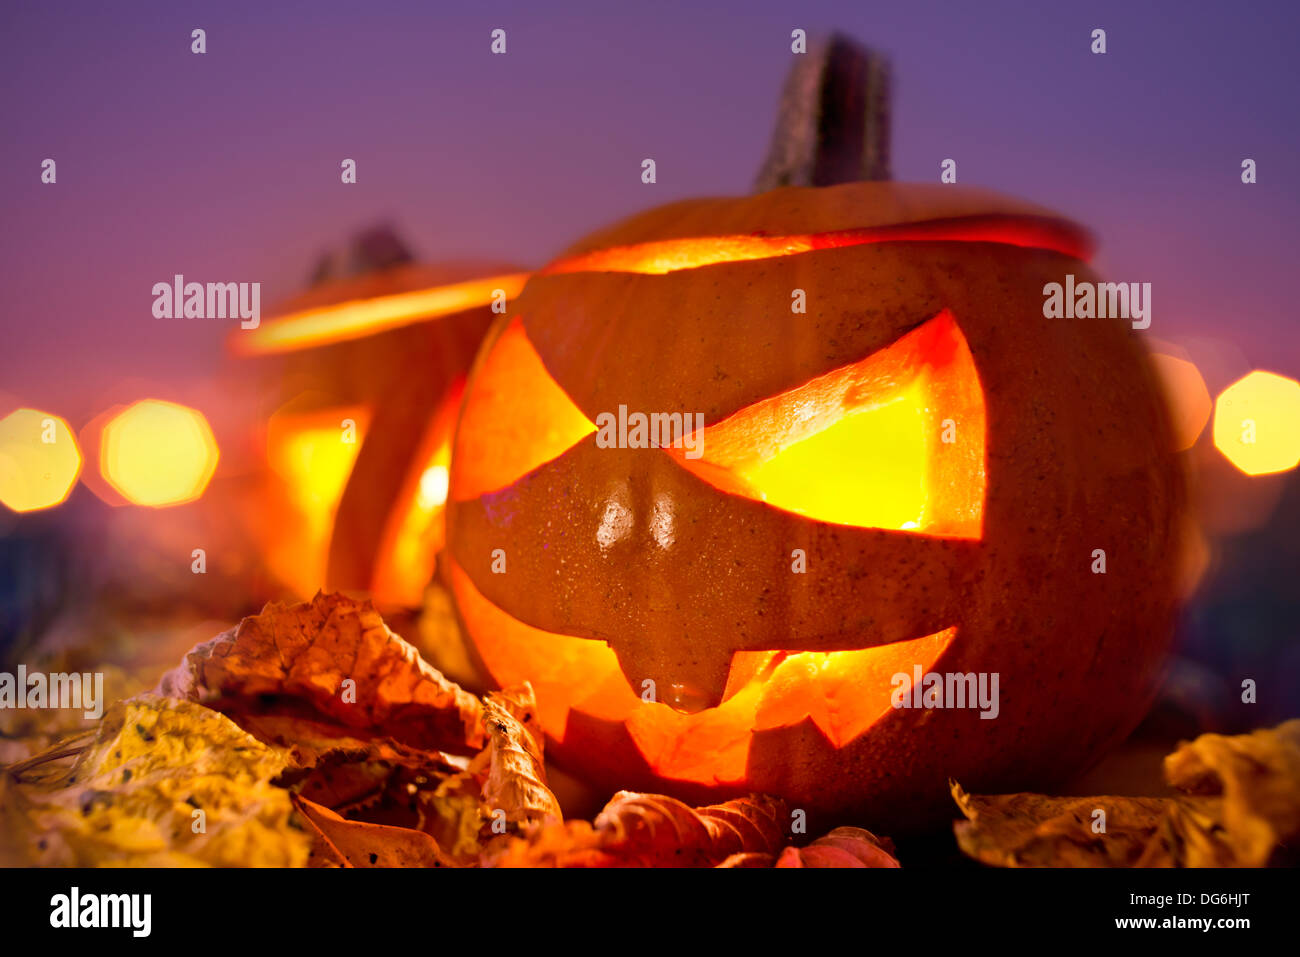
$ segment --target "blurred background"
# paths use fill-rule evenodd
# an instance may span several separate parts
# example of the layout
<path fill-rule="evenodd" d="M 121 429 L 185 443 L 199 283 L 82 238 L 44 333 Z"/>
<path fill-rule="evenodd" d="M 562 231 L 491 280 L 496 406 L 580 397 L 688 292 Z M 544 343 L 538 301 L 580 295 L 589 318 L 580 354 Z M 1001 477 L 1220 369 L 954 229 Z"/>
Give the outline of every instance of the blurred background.
<path fill-rule="evenodd" d="M 1293 461 L 1300 455 L 1300 335 L 1290 283 L 1300 242 L 1300 70 L 1292 49 L 1300 8 L 1288 3 L 806 3 L 468 4 L 299 2 L 5 4 L 0 17 L 0 500 L 0 665 L 39 661 L 118 674 L 119 691 L 152 679 L 189 647 L 274 598 L 310 595 L 321 582 L 372 592 L 410 637 L 447 610 L 425 592 L 439 543 L 437 516 L 446 492 L 446 447 L 458 388 L 497 289 L 514 296 L 525 274 L 589 231 L 633 212 L 688 196 L 747 193 L 768 145 L 795 27 L 815 37 L 836 28 L 892 57 L 894 173 L 896 180 L 937 182 L 943 159 L 957 160 L 959 184 L 992 188 L 1049 206 L 1093 229 L 1101 243 L 1095 266 L 1110 279 L 1152 283 L 1154 318 L 1147 335 L 1175 406 L 1184 453 L 1197 470 L 1198 550 L 1187 572 L 1188 602 L 1162 699 L 1140 734 L 1155 747 L 1201 730 L 1240 731 L 1300 714 L 1300 483 Z M 264 330 L 232 346 L 237 320 L 155 319 L 152 286 L 179 273 L 194 282 L 261 282 Z M 32 716 L 9 713 L 0 732 L 15 740 Z M 492 29 L 507 30 L 507 55 L 489 55 Z M 1106 55 L 1089 52 L 1094 28 L 1107 31 Z M 656 159 L 657 183 L 639 181 L 644 157 Z M 1241 703 L 1242 680 L 1258 682 L 1258 703 Z M 356 160 L 356 184 L 340 183 L 342 160 Z M 193 29 L 206 31 L 206 54 L 191 54 Z M 1245 158 L 1258 163 L 1258 183 L 1241 182 Z M 57 161 L 56 184 L 41 182 L 44 159 Z M 1244 418 L 1258 423 L 1254 444 L 1240 441 Z M 467 666 L 431 649 L 450 673 Z"/>

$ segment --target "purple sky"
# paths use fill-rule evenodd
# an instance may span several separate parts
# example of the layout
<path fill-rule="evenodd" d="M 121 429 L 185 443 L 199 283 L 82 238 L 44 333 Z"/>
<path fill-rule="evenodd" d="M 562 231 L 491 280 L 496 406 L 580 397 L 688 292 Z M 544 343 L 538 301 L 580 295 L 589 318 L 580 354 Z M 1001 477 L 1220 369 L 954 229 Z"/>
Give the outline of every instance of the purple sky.
<path fill-rule="evenodd" d="M 6 3 L 0 15 L 0 392 L 68 416 L 77 428 L 124 386 L 183 396 L 212 366 L 229 323 L 153 319 L 151 285 L 178 272 L 201 281 L 262 280 L 265 305 L 296 289 L 320 250 L 379 218 L 392 220 L 427 258 L 491 257 L 535 265 L 591 229 L 639 209 L 687 196 L 747 192 L 769 139 L 776 98 L 790 61 L 789 30 L 839 28 L 891 54 L 895 70 L 894 170 L 896 179 L 935 181 L 942 158 L 955 157 L 961 183 L 996 188 L 1057 208 L 1094 228 L 1102 242 L 1098 265 L 1113 279 L 1153 282 L 1154 336 L 1227 339 L 1247 364 L 1300 376 L 1300 334 L 1291 284 L 1300 243 L 1300 71 L 1292 47 L 1300 19 L 1296 3 L 908 3 L 700 2 L 460 4 L 429 2 L 223 3 Z M 1095 57 L 1087 49 L 1092 28 L 1107 29 L 1109 53 Z M 508 55 L 489 55 L 489 30 L 508 29 Z M 657 160 L 658 184 L 641 185 L 638 164 L 647 155 Z M 339 162 L 358 159 L 359 184 L 340 185 Z M 1239 183 L 1241 158 L 1259 161 L 1259 184 Z M 193 27 L 207 29 L 208 54 L 188 52 Z M 39 163 L 57 159 L 58 185 L 41 185 Z"/>

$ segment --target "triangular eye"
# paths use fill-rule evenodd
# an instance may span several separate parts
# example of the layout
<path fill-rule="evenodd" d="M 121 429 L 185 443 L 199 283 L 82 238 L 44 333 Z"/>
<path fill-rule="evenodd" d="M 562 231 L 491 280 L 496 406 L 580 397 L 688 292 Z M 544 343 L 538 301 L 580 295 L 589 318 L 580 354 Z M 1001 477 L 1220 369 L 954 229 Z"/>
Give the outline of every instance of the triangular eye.
<path fill-rule="evenodd" d="M 719 489 L 825 522 L 856 526 L 906 530 L 958 538 L 980 538 L 985 485 L 985 411 L 981 386 L 968 345 L 952 315 L 945 310 L 878 352 L 772 398 L 762 400 L 701 431 L 690 442 L 669 450 L 683 466 Z"/>
<path fill-rule="evenodd" d="M 564 453 L 596 428 L 552 378 L 527 337 L 521 318 L 515 316 L 489 345 L 461 413 L 452 461 L 450 496 L 461 502 L 508 486 L 530 471 Z"/>

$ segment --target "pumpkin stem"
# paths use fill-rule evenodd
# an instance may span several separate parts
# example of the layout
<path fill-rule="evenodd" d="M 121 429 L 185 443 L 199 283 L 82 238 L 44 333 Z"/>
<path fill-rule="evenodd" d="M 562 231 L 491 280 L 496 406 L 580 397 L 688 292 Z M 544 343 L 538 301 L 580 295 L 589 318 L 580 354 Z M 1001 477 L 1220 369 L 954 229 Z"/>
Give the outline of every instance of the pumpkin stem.
<path fill-rule="evenodd" d="M 342 259 L 333 252 L 327 252 L 319 259 L 309 279 L 309 286 L 344 277 L 364 275 L 381 271 L 390 267 L 414 262 L 414 258 L 406 244 L 393 227 L 386 224 L 380 224 L 359 232 L 352 238 L 350 250 Z"/>
<path fill-rule="evenodd" d="M 887 58 L 838 33 L 797 55 L 785 83 L 771 146 L 755 183 L 755 193 L 783 186 L 823 186 L 857 181 L 890 179 L 889 122 L 890 67 Z"/>

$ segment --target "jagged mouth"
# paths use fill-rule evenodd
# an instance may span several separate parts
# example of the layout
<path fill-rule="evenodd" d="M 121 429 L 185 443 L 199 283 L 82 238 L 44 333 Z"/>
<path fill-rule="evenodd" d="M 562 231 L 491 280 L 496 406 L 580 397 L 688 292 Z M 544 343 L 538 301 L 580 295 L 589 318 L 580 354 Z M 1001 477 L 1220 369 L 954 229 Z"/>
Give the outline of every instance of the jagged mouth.
<path fill-rule="evenodd" d="M 573 715 L 622 724 L 652 770 L 677 780 L 715 786 L 744 781 L 752 735 L 809 721 L 837 749 L 867 733 L 891 711 L 896 674 L 913 675 L 915 667 L 930 673 L 948 651 L 960 630 L 955 626 L 924 636 L 865 649 L 827 652 L 787 651 L 741 651 L 733 654 L 726 693 L 721 705 L 692 712 L 676 710 L 660 697 L 650 702 L 625 678 L 614 652 L 605 642 L 549 632 L 521 623 L 483 597 L 468 576 L 454 561 L 450 567 L 452 588 L 483 665 L 502 687 L 529 680 L 537 694 L 539 720 L 548 737 L 561 742 Z"/>

